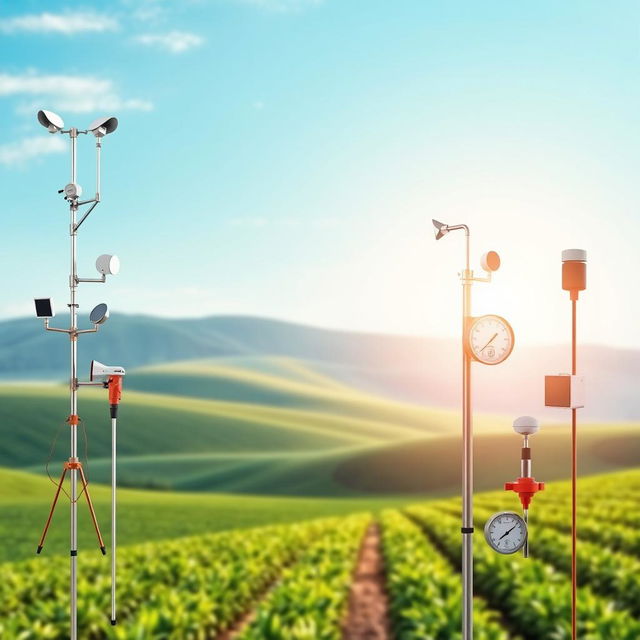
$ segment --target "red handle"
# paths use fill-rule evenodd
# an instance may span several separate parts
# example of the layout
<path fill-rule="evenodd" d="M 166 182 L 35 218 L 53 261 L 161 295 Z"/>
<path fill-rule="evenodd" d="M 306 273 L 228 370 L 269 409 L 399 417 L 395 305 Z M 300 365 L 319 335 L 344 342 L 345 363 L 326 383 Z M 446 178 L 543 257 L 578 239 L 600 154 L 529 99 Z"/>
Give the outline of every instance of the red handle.
<path fill-rule="evenodd" d="M 504 487 L 506 491 L 513 491 L 517 493 L 524 510 L 528 508 L 535 494 L 539 491 L 544 490 L 544 482 L 536 482 L 534 478 L 528 477 L 520 477 L 514 482 L 509 482 L 505 483 Z"/>
<path fill-rule="evenodd" d="M 108 381 L 109 395 L 109 404 L 113 406 L 118 405 L 121 399 L 122 389 L 122 376 L 111 376 Z"/>

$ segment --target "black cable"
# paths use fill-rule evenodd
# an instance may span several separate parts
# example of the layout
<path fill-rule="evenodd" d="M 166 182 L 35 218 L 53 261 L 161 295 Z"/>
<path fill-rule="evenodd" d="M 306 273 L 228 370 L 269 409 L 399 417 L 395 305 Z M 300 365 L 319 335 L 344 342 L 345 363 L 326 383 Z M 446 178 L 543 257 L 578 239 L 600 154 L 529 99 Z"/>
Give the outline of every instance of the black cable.
<path fill-rule="evenodd" d="M 59 437 L 60 431 L 63 425 L 60 425 L 53 440 L 48 459 L 47 460 L 45 466 L 46 473 L 50 480 L 56 487 L 59 486 L 59 482 L 55 481 L 50 474 L 49 467 L 57 446 L 57 441 Z M 71 502 L 71 498 L 63 486 L 61 486 L 61 490 L 67 497 Z"/>

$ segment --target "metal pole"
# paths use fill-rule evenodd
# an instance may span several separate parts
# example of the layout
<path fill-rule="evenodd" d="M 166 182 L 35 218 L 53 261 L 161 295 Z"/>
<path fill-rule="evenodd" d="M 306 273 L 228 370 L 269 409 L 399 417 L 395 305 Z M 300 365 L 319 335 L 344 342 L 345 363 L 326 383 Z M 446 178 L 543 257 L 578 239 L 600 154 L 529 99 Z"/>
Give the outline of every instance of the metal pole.
<path fill-rule="evenodd" d="M 527 456 L 529 445 L 529 437 L 526 433 L 524 436 L 523 449 L 521 456 L 521 470 L 520 477 L 528 478 L 532 476 L 532 464 L 530 455 Z M 528 559 L 529 555 L 528 522 L 528 507 L 523 510 L 523 517 L 524 521 L 527 526 L 527 536 L 523 548 L 523 557 Z"/>
<path fill-rule="evenodd" d="M 77 276 L 77 248 L 76 243 L 77 237 L 76 228 L 77 200 L 72 200 L 70 206 L 71 265 L 71 270 L 69 282 L 70 292 L 70 341 L 71 345 L 70 354 L 70 411 L 73 416 L 77 416 L 77 333 L 77 308 L 76 304 Z M 70 634 L 71 640 L 77 640 L 77 468 L 70 468 L 71 496 L 70 537 Z M 76 147 L 78 131 L 73 127 L 70 131 L 71 145 L 71 182 L 76 184 Z M 70 422 L 71 452 L 71 462 L 77 462 L 77 426 L 74 419 Z"/>
<path fill-rule="evenodd" d="M 111 418 L 112 430 L 112 464 L 111 473 L 112 485 L 111 490 L 112 494 L 111 511 L 111 624 L 116 625 L 116 447 L 117 425 L 117 418 Z"/>
<path fill-rule="evenodd" d="M 471 296 L 472 276 L 469 259 L 469 230 L 465 227 L 466 243 L 466 266 L 462 276 L 463 292 L 463 315 L 462 338 L 463 366 L 463 433 L 462 486 L 462 575 L 463 601 L 463 620 L 462 624 L 463 640 L 473 640 L 473 484 L 473 435 L 471 383 L 471 359 L 465 347 L 465 334 L 471 314 Z"/>
<path fill-rule="evenodd" d="M 571 534 L 572 540 L 571 555 L 572 599 L 572 640 L 576 640 L 577 636 L 577 476 L 578 472 L 577 465 L 577 409 L 572 408 L 572 427 L 571 431 L 572 445 L 571 465 L 572 469 L 572 482 L 571 486 L 572 504 L 572 513 Z M 572 298 L 572 375 L 577 375 L 577 322 L 576 318 L 577 314 L 577 301 Z"/>

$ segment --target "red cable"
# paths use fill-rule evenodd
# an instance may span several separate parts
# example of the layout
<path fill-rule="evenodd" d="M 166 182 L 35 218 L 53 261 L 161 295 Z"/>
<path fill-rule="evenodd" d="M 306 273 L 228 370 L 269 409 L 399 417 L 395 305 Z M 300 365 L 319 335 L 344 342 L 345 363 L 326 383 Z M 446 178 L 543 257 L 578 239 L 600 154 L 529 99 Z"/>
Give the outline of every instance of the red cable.
<path fill-rule="evenodd" d="M 572 409 L 572 550 L 571 561 L 572 583 L 572 640 L 577 640 L 577 409 Z M 577 372 L 576 341 L 576 299 L 572 300 L 572 374 L 576 376 Z"/>

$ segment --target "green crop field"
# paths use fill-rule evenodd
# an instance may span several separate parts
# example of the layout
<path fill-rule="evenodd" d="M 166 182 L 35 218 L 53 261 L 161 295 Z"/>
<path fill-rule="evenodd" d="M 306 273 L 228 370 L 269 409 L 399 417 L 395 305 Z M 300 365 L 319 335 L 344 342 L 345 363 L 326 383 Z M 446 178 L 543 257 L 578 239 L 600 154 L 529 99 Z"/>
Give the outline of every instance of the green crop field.
<path fill-rule="evenodd" d="M 80 554 L 80 636 L 89 640 L 155 638 L 190 640 L 221 637 L 225 630 L 234 629 L 233 637 L 243 639 L 308 640 L 341 638 L 349 606 L 349 591 L 363 535 L 373 522 L 381 531 L 379 551 L 384 560 L 384 590 L 387 595 L 391 635 L 399 640 L 456 639 L 461 613 L 459 570 L 459 499 L 449 499 L 366 512 L 353 503 L 356 514 L 292 524 L 278 524 L 123 547 L 120 556 L 120 624 L 113 629 L 108 623 L 109 598 L 108 559 L 96 554 Z M 569 524 L 569 483 L 559 481 L 537 496 L 530 513 L 531 558 L 495 555 L 478 535 L 475 543 L 476 640 L 564 640 L 570 638 Z M 640 471 L 631 471 L 582 479 L 580 486 L 582 496 L 580 539 L 579 638 L 587 640 L 636 640 L 640 635 L 640 541 L 636 496 L 640 488 Z M 28 639 L 62 639 L 67 636 L 67 557 L 56 556 L 0 565 L 0 637 Z M 497 508 L 517 509 L 517 497 L 504 491 L 477 495 L 477 527 Z M 33 478 L 30 492 L 37 498 L 39 480 Z M 600 526 L 606 514 L 608 527 Z M 7 482 L 21 482 L 17 475 Z"/>
<path fill-rule="evenodd" d="M 291 497 L 241 496 L 226 494 L 194 494 L 120 489 L 118 493 L 119 538 L 129 544 L 149 540 L 157 540 L 267 524 L 290 522 L 332 515 L 339 515 L 360 510 L 376 510 L 409 502 L 410 498 L 365 497 L 361 498 L 319 498 L 311 499 Z M 0 563 L 33 557 L 55 489 L 48 479 L 22 472 L 0 469 Z M 42 556 L 68 554 L 68 501 L 60 499 Z M 82 501 L 79 505 L 79 540 L 83 555 L 99 554 L 94 531 L 85 505 Z M 105 539 L 109 540 L 110 488 L 99 485 L 90 485 L 91 493 Z"/>

